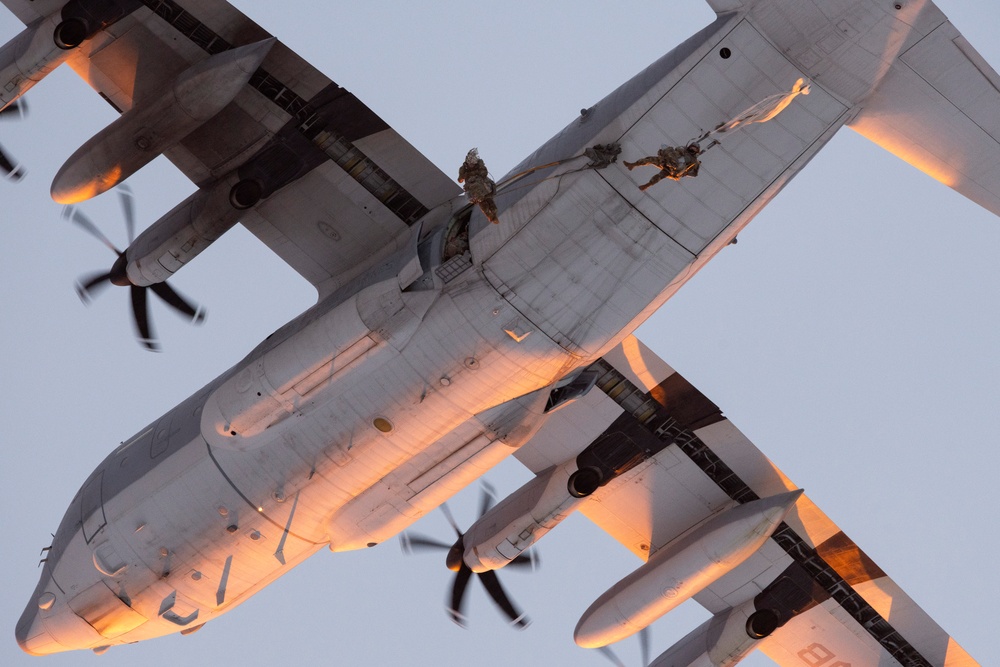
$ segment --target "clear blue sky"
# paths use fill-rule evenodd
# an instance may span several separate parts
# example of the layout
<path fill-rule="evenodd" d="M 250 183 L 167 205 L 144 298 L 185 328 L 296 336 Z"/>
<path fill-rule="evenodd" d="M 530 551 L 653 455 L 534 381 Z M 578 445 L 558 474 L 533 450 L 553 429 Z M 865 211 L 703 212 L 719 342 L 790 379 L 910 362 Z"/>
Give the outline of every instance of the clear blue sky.
<path fill-rule="evenodd" d="M 1000 577 L 991 557 L 998 552 L 998 511 L 992 488 L 1000 459 L 994 425 L 1000 398 L 1000 352 L 995 345 L 1000 305 L 1000 220 L 845 129 L 742 235 L 640 330 L 640 337 L 719 405 L 727 415 L 975 657 L 986 662 L 995 652 L 993 607 Z M 13 626 L 36 583 L 36 559 L 83 479 L 107 452 L 242 357 L 258 341 L 313 302 L 312 288 L 245 231 L 236 228 L 182 272 L 171 284 L 209 308 L 207 324 L 191 328 L 154 301 L 153 315 L 165 352 L 146 354 L 133 340 L 125 291 L 108 290 L 87 310 L 72 291 L 77 276 L 110 266 L 112 253 L 62 220 L 47 188 L 64 158 L 116 116 L 67 69 L 51 76 L 27 96 L 33 113 L 25 123 L 0 122 L 0 142 L 30 169 L 23 184 L 0 183 L 4 232 L 0 329 L 2 394 L 0 494 L 4 507 L 0 601 L 0 664 L 130 664 L 372 664 L 469 665 L 608 664 L 572 644 L 572 629 L 587 604 L 639 563 L 582 517 L 569 521 L 541 542 L 543 568 L 533 575 L 509 573 L 503 581 L 536 622 L 523 634 L 507 629 L 480 589 L 471 594 L 472 629 L 462 632 L 446 619 L 442 606 L 451 575 L 434 556 L 403 558 L 395 541 L 366 552 L 318 555 L 242 607 L 190 637 L 174 637 L 113 650 L 100 658 L 84 652 L 34 660 L 18 651 Z M 577 114 L 714 17 L 703 2 L 530 2 L 322 3 L 235 2 L 290 47 L 357 95 L 445 171 L 454 172 L 469 147 L 477 146 L 494 174 L 502 174 Z M 1000 66 L 1000 5 L 984 0 L 942 0 L 940 6 L 993 66 Z M 162 158 L 131 179 L 145 226 L 187 195 L 193 187 Z M 654 656 L 707 616 L 691 604 L 653 625 Z M 114 195 L 104 195 L 85 207 L 115 241 L 125 242 Z M 515 489 L 527 474 L 513 461 L 487 477 L 503 492 Z M 451 503 L 460 523 L 473 520 L 475 490 Z M 445 538 L 449 531 L 437 513 L 416 525 L 419 531 Z M 22 25 L 0 9 L 0 41 L 12 38 Z M 638 665 L 634 643 L 620 649 Z M 771 664 L 761 656 L 743 664 Z"/>

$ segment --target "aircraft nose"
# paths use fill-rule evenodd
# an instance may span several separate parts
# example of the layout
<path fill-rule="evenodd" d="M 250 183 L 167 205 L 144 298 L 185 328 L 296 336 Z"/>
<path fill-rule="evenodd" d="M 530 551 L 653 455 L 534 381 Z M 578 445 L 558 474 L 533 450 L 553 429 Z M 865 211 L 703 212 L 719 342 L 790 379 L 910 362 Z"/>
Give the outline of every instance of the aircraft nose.
<path fill-rule="evenodd" d="M 15 631 L 15 639 L 22 650 L 31 655 L 44 655 L 66 650 L 47 632 L 44 627 L 38 612 L 38 604 L 34 601 L 29 602 L 17 623 Z"/>

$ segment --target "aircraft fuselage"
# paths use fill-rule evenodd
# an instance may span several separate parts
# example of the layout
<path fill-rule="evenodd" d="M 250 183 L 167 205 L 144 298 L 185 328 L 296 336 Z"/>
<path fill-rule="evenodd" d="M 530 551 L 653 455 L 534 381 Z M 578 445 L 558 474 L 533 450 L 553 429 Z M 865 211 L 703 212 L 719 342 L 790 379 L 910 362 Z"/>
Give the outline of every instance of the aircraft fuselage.
<path fill-rule="evenodd" d="M 271 336 L 239 364 L 116 449 L 84 483 L 58 529 L 39 583 L 17 627 L 18 640 L 26 651 L 40 654 L 78 648 L 99 648 L 194 629 L 237 605 L 325 545 L 336 551 L 372 546 L 396 534 L 474 480 L 529 439 L 544 419 L 542 408 L 553 384 L 599 357 L 628 335 L 733 238 L 850 117 L 851 102 L 818 85 L 774 120 L 737 134 L 705 153 L 699 177 L 662 183 L 644 192 L 638 188 L 652 173 L 648 168 L 630 172 L 619 163 L 600 170 L 589 167 L 583 150 L 598 144 L 620 144 L 625 161 L 653 154 L 663 145 L 682 146 L 766 96 L 785 90 L 806 73 L 742 16 L 724 16 L 584 113 L 501 181 L 498 225 L 493 225 L 461 198 L 435 210 L 366 267 L 359 267 L 341 289 Z"/>

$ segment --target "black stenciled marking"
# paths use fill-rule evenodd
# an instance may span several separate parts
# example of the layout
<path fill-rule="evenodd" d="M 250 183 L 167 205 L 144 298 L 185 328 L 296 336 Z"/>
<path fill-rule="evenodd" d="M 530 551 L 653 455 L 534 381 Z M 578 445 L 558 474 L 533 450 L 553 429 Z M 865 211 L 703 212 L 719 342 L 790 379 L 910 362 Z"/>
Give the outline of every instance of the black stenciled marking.
<path fill-rule="evenodd" d="M 250 78 L 249 85 L 293 118 L 286 127 L 293 127 L 405 223 L 411 225 L 424 216 L 429 210 L 352 143 L 356 140 L 390 127 L 354 96 L 334 83 L 308 101 L 261 67 Z M 229 50 L 235 47 L 172 0 L 141 0 L 142 4 L 195 44 L 211 55 Z"/>
<path fill-rule="evenodd" d="M 216 468 L 225 480 L 230 486 L 252 510 L 279 530 L 285 531 L 285 526 L 279 523 L 260 510 L 258 505 L 248 498 L 229 476 L 216 457 L 210 444 L 205 441 L 207 451 L 210 458 Z M 312 545 L 318 545 L 320 543 L 289 530 L 287 534 Z"/>
<path fill-rule="evenodd" d="M 759 499 L 758 495 L 682 421 L 670 414 L 664 404 L 671 405 L 670 401 L 662 398 L 670 395 L 670 383 L 686 392 L 686 386 L 697 392 L 685 381 L 672 376 L 648 393 L 642 391 L 603 358 L 588 367 L 602 373 L 595 385 L 624 409 L 626 414 L 662 443 L 657 452 L 673 443 L 732 499 L 742 503 Z M 771 537 L 826 595 L 833 598 L 853 618 L 896 660 L 906 667 L 931 667 L 931 663 L 908 642 L 828 563 L 789 526 L 782 522 Z M 696 415 L 703 411 L 710 420 L 713 410 L 700 409 L 692 413 L 693 423 L 707 424 Z M 699 403 L 693 395 L 688 394 L 684 403 Z M 702 396 L 704 407 L 715 405 Z"/>

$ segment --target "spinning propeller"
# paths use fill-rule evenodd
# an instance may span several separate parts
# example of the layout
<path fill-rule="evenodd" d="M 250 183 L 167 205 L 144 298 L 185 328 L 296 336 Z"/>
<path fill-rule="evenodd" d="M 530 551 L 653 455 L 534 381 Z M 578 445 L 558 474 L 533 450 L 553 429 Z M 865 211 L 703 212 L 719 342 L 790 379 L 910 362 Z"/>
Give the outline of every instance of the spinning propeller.
<path fill-rule="evenodd" d="M 476 574 L 493 601 L 510 620 L 512 626 L 518 629 L 524 629 L 531 623 L 525 614 L 515 607 L 500 583 L 497 575 L 493 570 L 475 574 L 462 559 L 465 548 L 463 540 L 464 534 L 459 528 L 446 504 L 442 504 L 441 509 L 457 536 L 457 540 L 453 545 L 430 538 L 404 532 L 400 537 L 402 550 L 406 553 L 413 553 L 419 550 L 447 551 L 446 564 L 448 568 L 456 573 L 452 587 L 448 612 L 451 619 L 460 626 L 465 627 L 465 617 L 462 611 L 468 584 L 472 576 Z M 537 566 L 538 559 L 528 554 L 521 554 L 511 561 L 507 567 Z M 480 507 L 479 518 L 486 514 L 492 504 L 492 495 L 484 490 Z"/>
<path fill-rule="evenodd" d="M 20 165 L 15 165 L 0 145 L 0 170 L 3 176 L 8 178 L 13 181 L 17 181 L 24 177 L 25 171 Z M 27 113 L 27 103 L 20 101 L 15 101 L 0 111 L 0 118 L 7 119 L 21 119 L 25 117 Z"/>
<path fill-rule="evenodd" d="M 641 663 L 642 667 L 648 666 L 650 662 L 650 629 L 647 627 L 638 632 L 636 635 L 640 644 L 641 658 Z M 605 646 L 597 649 L 617 667 L 627 667 L 625 663 L 619 658 L 609 646 Z"/>
<path fill-rule="evenodd" d="M 130 288 L 133 319 L 140 344 L 150 351 L 159 351 L 159 345 L 153 332 L 148 311 L 147 290 L 150 290 L 168 305 L 195 323 L 201 323 L 205 317 L 203 309 L 191 303 L 163 282 L 145 286 L 138 286 L 131 283 L 126 272 L 127 260 L 125 252 L 118 249 L 83 212 L 74 206 L 67 206 L 63 212 L 63 217 L 83 228 L 116 254 L 118 258 L 109 271 L 95 273 L 81 278 L 76 285 L 77 292 L 83 302 L 89 305 L 98 292 L 110 284 Z M 128 186 L 120 186 L 117 190 L 122 208 L 129 244 L 135 239 L 135 214 L 134 195 Z"/>

